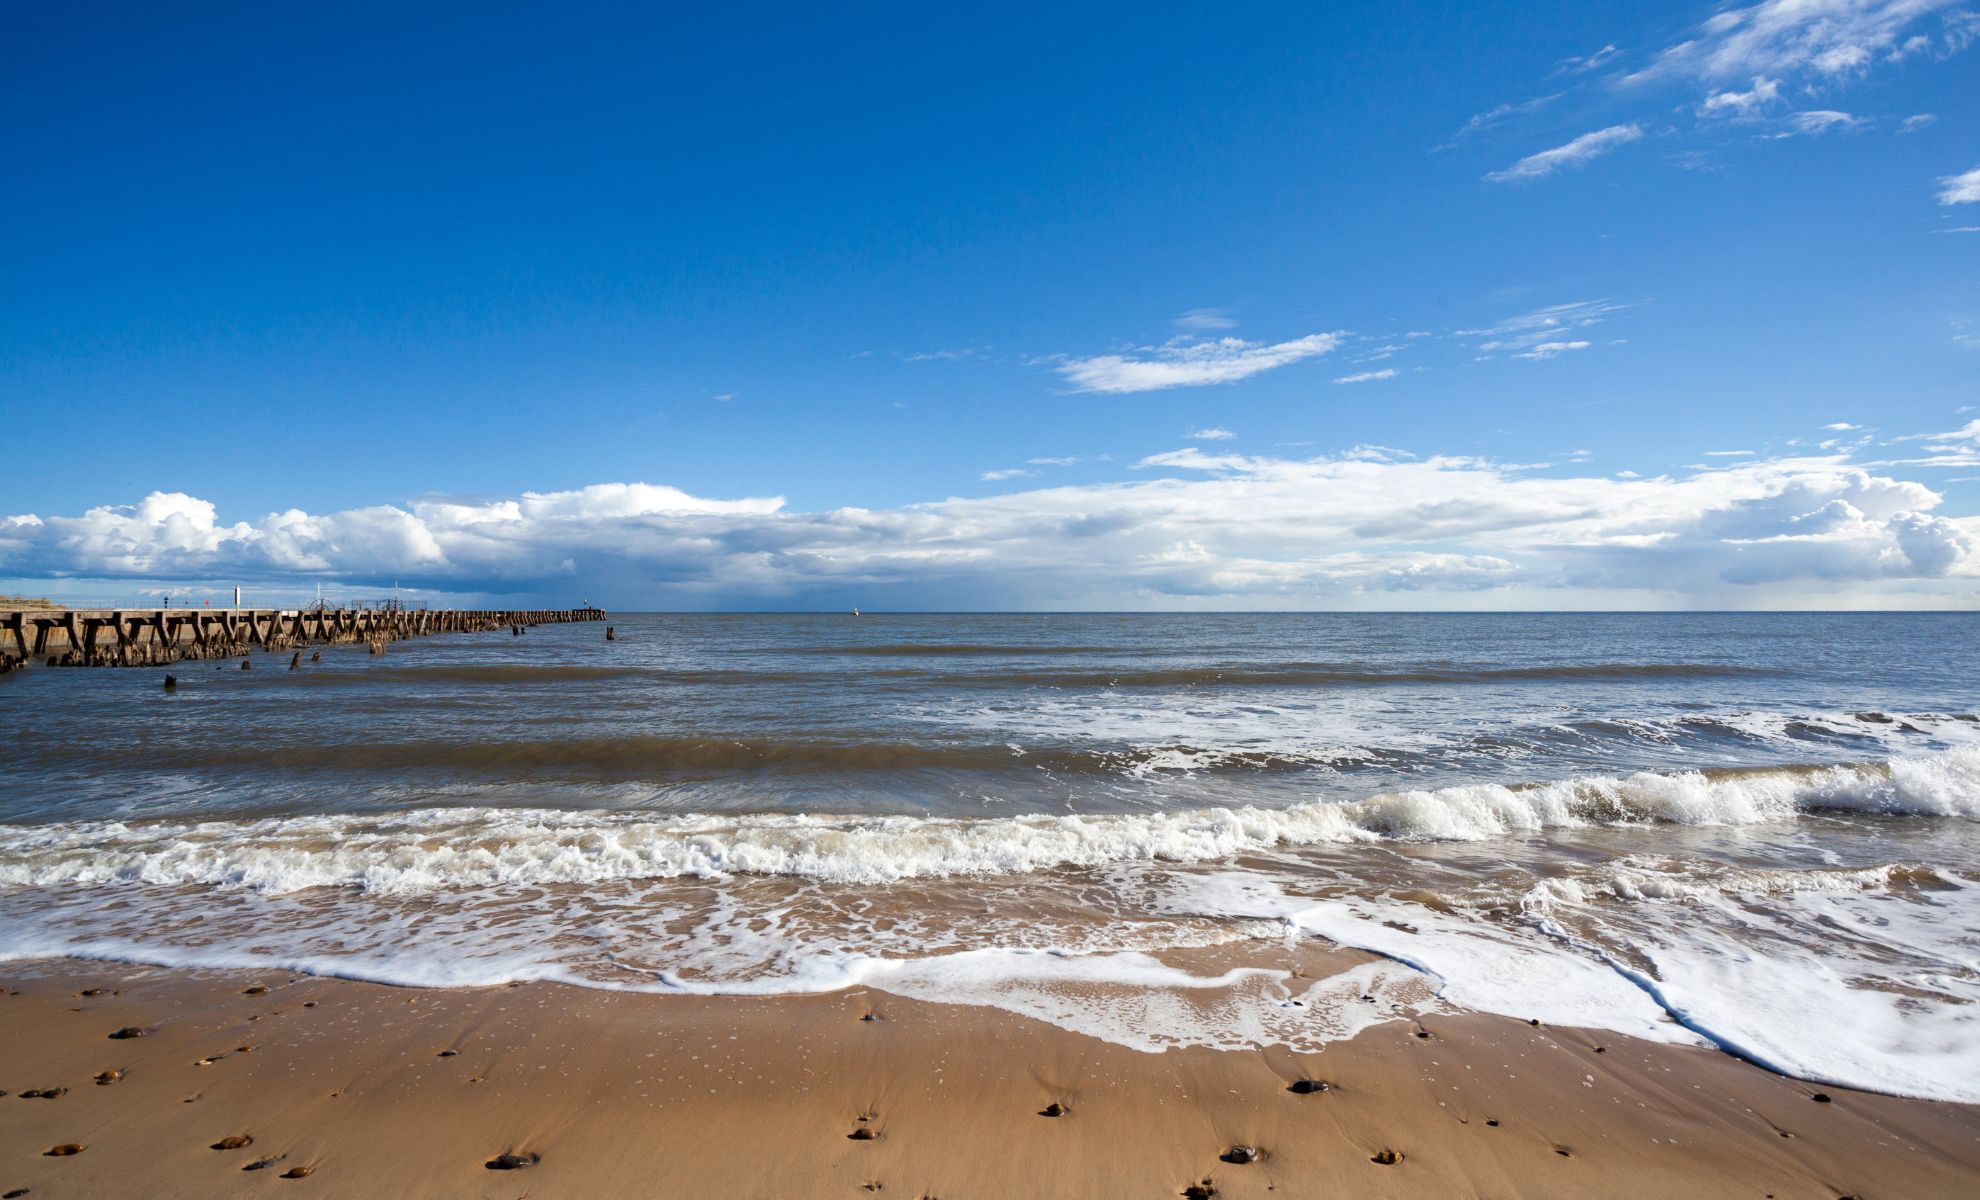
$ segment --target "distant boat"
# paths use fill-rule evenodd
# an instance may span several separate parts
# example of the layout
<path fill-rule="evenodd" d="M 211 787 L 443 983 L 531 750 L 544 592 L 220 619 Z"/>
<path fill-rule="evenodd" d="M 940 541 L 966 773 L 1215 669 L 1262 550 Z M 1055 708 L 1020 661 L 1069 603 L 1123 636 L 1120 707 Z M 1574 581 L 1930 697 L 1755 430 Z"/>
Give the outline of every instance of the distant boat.
<path fill-rule="evenodd" d="M 851 611 L 851 615 L 857 617 L 861 615 L 859 608 L 855 608 Z"/>

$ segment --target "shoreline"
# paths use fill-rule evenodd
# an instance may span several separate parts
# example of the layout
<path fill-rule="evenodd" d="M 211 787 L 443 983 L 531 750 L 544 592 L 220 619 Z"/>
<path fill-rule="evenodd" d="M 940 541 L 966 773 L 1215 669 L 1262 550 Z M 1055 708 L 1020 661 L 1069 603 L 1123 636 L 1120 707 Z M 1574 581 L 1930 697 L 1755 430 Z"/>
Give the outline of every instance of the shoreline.
<path fill-rule="evenodd" d="M 998 1009 L 901 999 L 875 990 L 760 998 L 640 995 L 540 982 L 476 989 L 409 989 L 271 970 L 190 970 L 47 958 L 0 968 L 0 1191 L 40 1196 L 228 1196 L 279 1188 L 325 1195 L 781 1197 L 1175 1196 L 1194 1186 L 1222 1197 L 1307 1196 L 1965 1196 L 1980 1188 L 1980 1106 L 1917 1100 L 1801 1083 L 1714 1050 L 1468 1013 L 1381 1023 L 1318 1051 L 1132 1050 Z M 1326 1081 L 1327 1091 L 1289 1091 L 1301 1078 Z"/>

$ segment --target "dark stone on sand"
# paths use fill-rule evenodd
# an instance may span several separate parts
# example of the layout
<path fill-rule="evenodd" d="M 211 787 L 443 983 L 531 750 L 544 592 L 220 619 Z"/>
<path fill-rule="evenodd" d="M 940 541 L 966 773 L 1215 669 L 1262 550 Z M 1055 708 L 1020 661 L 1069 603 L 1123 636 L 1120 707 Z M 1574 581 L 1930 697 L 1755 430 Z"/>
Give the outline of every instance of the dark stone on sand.
<path fill-rule="evenodd" d="M 218 1151 L 228 1151 L 241 1149 L 253 1144 L 253 1138 L 249 1135 L 229 1135 L 212 1144 L 209 1148 Z"/>
<path fill-rule="evenodd" d="M 278 1164 L 280 1160 L 279 1158 L 264 1158 L 245 1164 L 241 1169 L 245 1171 L 256 1171 L 266 1169 Z"/>
<path fill-rule="evenodd" d="M 848 1134 L 848 1140 L 863 1141 L 877 1139 L 877 1134 L 871 1129 L 862 1125 Z"/>
<path fill-rule="evenodd" d="M 1053 1118 L 1061 1117 L 1068 1114 L 1069 1109 L 1057 1101 L 1051 1103 L 1045 1108 L 1039 1111 L 1038 1115 Z"/>
<path fill-rule="evenodd" d="M 77 994 L 83 997 L 93 997 L 105 994 L 106 989 L 100 988 L 87 988 Z"/>
<path fill-rule="evenodd" d="M 115 1083 L 121 1080 L 125 1073 L 123 1069 L 108 1069 L 96 1075 L 93 1079 L 98 1086 L 103 1086 Z"/>
<path fill-rule="evenodd" d="M 1401 1152 L 1385 1148 L 1372 1156 L 1371 1161 L 1380 1165 L 1395 1165 L 1401 1162 L 1405 1156 Z"/>
<path fill-rule="evenodd" d="M 249 996 L 259 996 L 267 993 L 269 989 L 265 986 L 261 985 L 254 985 L 242 990 L 241 994 Z"/>
<path fill-rule="evenodd" d="M 142 1037 L 147 1035 L 148 1031 L 139 1027 L 123 1027 L 107 1036 L 114 1040 L 122 1040 Z"/>
<path fill-rule="evenodd" d="M 0 1200 L 17 1200 L 30 1194 L 30 1189 L 26 1188 L 17 1188 L 0 1195 Z"/>
<path fill-rule="evenodd" d="M 55 1146 L 43 1152 L 43 1156 L 54 1157 L 63 1157 L 72 1156 L 80 1153 L 87 1147 L 82 1143 L 69 1143 Z"/>
<path fill-rule="evenodd" d="M 1562 1147 L 1555 1147 L 1555 1153 L 1562 1157 L 1572 1157 L 1572 1153 L 1568 1148 Z"/>
<path fill-rule="evenodd" d="M 1595 1046 L 1593 1052 L 1598 1054 L 1606 1052 L 1606 1046 Z"/>
<path fill-rule="evenodd" d="M 1540 1020 L 1536 1019 L 1529 1019 L 1528 1024 L 1533 1027 L 1539 1027 L 1541 1024 Z"/>
<path fill-rule="evenodd" d="M 55 1099 L 65 1095 L 68 1089 L 64 1087 L 25 1090 L 19 1094 L 19 1098 L 32 1098 Z"/>
<path fill-rule="evenodd" d="M 437 1053 L 436 1057 L 443 1058 L 450 1058 L 458 1055 L 458 1050 L 448 1049 Z"/>
<path fill-rule="evenodd" d="M 1819 1092 L 1811 1094 L 1810 1099 L 1817 1103 L 1831 1103 L 1832 1099 L 1827 1093 Z"/>
<path fill-rule="evenodd" d="M 522 1154 L 505 1153 L 497 1156 L 484 1164 L 487 1170 L 503 1170 L 526 1169 L 537 1165 L 540 1161 L 540 1156 L 533 1152 Z"/>
<path fill-rule="evenodd" d="M 1220 1161 L 1234 1165 L 1247 1165 L 1257 1162 L 1260 1157 L 1260 1152 L 1254 1147 L 1247 1145 L 1234 1145 L 1220 1156 Z"/>
<path fill-rule="evenodd" d="M 1213 1200 L 1219 1193 L 1210 1179 L 1186 1186 L 1180 1194 L 1186 1200 Z"/>
<path fill-rule="evenodd" d="M 1289 1085 L 1288 1090 L 1293 1093 L 1303 1095 L 1329 1091 L 1330 1086 L 1327 1082 L 1313 1079 L 1299 1079 Z"/>
<path fill-rule="evenodd" d="M 1498 1127 L 1500 1124 L 1499 1120 L 1495 1119 L 1486 1119 L 1485 1124 L 1489 1127 Z"/>
<path fill-rule="evenodd" d="M 282 1174 L 279 1178 L 292 1179 L 303 1179 L 313 1173 L 313 1167 L 306 1165 L 299 1165 L 290 1169 Z"/>
<path fill-rule="evenodd" d="M 1428 1030 L 1418 1030 L 1415 1034 L 1416 1037 L 1420 1039 L 1429 1039 L 1433 1036 Z"/>
<path fill-rule="evenodd" d="M 875 1022 L 879 1020 L 878 1015 L 869 1011 L 860 1018 L 862 1022 Z"/>

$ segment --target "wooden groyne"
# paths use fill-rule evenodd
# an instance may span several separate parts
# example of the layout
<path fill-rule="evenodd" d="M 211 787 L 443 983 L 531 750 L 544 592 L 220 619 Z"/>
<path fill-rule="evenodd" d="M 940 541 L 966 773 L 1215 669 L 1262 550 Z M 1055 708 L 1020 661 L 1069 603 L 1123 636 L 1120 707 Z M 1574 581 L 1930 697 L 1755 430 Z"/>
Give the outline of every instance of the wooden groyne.
<path fill-rule="evenodd" d="M 453 632 L 513 631 L 542 624 L 603 620 L 606 612 L 593 608 L 555 610 L 267 609 L 35 609 L 0 609 L 0 674 L 40 660 L 51 666 L 155 666 L 181 661 L 241 656 L 256 648 L 269 651 L 314 645 L 368 643 L 378 650 L 388 641 Z"/>

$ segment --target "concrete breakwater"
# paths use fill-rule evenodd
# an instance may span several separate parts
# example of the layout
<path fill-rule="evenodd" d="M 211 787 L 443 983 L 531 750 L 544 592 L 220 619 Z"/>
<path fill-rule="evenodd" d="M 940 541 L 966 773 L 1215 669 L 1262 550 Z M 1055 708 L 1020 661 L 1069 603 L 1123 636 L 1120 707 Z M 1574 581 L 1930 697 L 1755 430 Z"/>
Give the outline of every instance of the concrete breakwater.
<path fill-rule="evenodd" d="M 593 608 L 553 610 L 265 609 L 12 609 L 0 610 L 0 674 L 40 660 L 51 666 L 158 666 L 179 661 L 235 657 L 257 648 L 269 651 L 314 645 L 369 643 L 376 649 L 389 641 L 450 632 L 513 631 L 542 624 L 603 620 L 606 612 Z"/>

